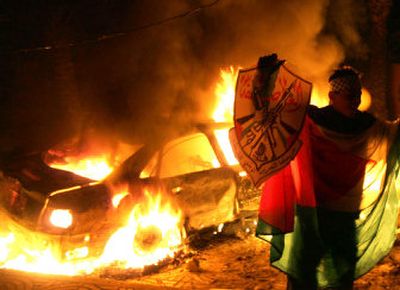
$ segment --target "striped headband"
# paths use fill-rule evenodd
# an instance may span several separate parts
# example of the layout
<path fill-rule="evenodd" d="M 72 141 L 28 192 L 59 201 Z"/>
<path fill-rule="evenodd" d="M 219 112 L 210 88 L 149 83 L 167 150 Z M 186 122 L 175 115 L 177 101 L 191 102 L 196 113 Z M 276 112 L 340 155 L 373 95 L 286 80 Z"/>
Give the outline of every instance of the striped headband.
<path fill-rule="evenodd" d="M 350 94 L 354 93 L 358 93 L 360 89 L 359 83 L 360 81 L 357 75 L 348 75 L 344 76 L 341 76 L 334 79 L 329 82 L 330 84 L 330 90 L 335 92 L 344 93 L 350 93 Z"/>

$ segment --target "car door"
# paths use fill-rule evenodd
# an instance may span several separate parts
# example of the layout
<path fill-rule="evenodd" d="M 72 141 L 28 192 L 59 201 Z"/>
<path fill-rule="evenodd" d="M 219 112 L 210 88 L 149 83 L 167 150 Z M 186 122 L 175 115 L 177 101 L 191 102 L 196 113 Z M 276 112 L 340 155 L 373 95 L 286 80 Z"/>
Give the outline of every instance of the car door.
<path fill-rule="evenodd" d="M 219 161 L 210 142 L 205 134 L 201 133 L 197 133 L 176 139 L 168 143 L 154 155 L 142 173 L 142 177 L 159 178 L 165 189 L 175 197 L 187 220 L 187 224 L 189 228 L 200 229 L 221 224 L 233 220 L 235 216 L 237 208 L 237 186 L 236 173 L 228 167 L 222 166 Z"/>

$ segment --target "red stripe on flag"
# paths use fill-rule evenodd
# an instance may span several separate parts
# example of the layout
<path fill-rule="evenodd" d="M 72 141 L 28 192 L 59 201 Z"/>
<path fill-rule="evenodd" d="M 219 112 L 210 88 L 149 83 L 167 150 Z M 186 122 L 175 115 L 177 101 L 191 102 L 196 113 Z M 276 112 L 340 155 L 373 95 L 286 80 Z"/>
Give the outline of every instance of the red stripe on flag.
<path fill-rule="evenodd" d="M 355 155 L 350 152 L 345 152 L 338 147 L 335 143 L 323 137 L 321 134 L 313 133 L 311 136 L 311 144 L 313 153 L 312 158 L 312 164 L 314 169 L 315 177 L 314 186 L 318 201 L 323 202 L 339 198 L 347 193 L 356 186 L 363 177 L 364 179 L 366 165 L 370 160 L 365 159 Z"/>

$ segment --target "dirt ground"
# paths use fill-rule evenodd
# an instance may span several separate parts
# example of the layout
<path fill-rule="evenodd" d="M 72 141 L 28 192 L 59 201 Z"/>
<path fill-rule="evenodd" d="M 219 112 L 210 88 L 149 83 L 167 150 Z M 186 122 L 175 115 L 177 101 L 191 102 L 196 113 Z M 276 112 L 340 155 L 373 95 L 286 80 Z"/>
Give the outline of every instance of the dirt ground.
<path fill-rule="evenodd" d="M 244 239 L 229 239 L 222 242 L 218 242 L 211 244 L 208 248 L 203 251 L 199 251 L 189 262 L 177 268 L 160 273 L 138 279 L 143 282 L 153 285 L 161 285 L 183 289 L 269 289 L 280 290 L 286 288 L 286 279 L 284 274 L 269 265 L 268 260 L 269 244 L 253 236 L 250 236 Z M 400 240 L 398 240 L 390 254 L 371 271 L 356 281 L 354 289 L 370 290 L 389 289 L 400 289 Z"/>
<path fill-rule="evenodd" d="M 109 277 L 105 278 L 97 276 L 71 277 L 32 274 L 8 270 L 0 270 L 0 290 L 29 289 L 121 289 L 207 289 L 271 289 L 278 290 L 285 289 L 286 282 L 284 274 L 268 265 L 269 244 L 250 235 L 243 237 L 230 237 L 216 238 L 209 241 L 203 248 L 193 251 L 191 257 L 187 258 L 178 265 L 171 265 L 163 268 L 157 273 L 134 278 L 129 276 Z M 400 240 L 398 240 L 390 254 L 371 271 L 356 281 L 354 288 L 360 290 L 400 289 Z"/>

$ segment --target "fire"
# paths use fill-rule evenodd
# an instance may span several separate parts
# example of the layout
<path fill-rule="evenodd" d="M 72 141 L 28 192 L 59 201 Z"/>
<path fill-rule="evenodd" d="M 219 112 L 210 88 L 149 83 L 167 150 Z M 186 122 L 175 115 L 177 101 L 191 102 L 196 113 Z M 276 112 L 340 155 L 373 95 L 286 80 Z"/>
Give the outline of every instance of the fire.
<path fill-rule="evenodd" d="M 124 190 L 114 195 L 112 199 L 112 203 L 115 208 L 119 208 L 118 207 L 122 199 L 130 193 L 126 190 Z"/>
<path fill-rule="evenodd" d="M 74 275 L 78 273 L 88 273 L 94 270 L 87 262 L 74 263 L 68 262 L 60 262 L 60 246 L 49 238 L 45 235 L 28 230 L 20 226 L 13 221 L 10 220 L 0 212 L 3 223 L 1 227 L 0 240 L 0 264 L 1 268 L 13 269 L 18 270 L 39 273 Z"/>
<path fill-rule="evenodd" d="M 238 162 L 234 155 L 229 139 L 229 131 L 226 129 L 218 129 L 220 130 L 215 130 L 214 133 L 220 146 L 223 150 L 225 156 L 229 165 L 234 165 L 238 164 Z"/>
<path fill-rule="evenodd" d="M 359 110 L 364 111 L 368 109 L 370 107 L 371 103 L 371 96 L 368 90 L 364 88 L 362 88 L 361 103 L 359 107 Z"/>
<path fill-rule="evenodd" d="M 217 99 L 217 105 L 212 115 L 214 121 L 219 122 L 228 122 L 233 124 L 233 112 L 235 93 L 235 87 L 238 74 L 240 68 L 235 68 L 232 66 L 228 69 L 222 69 L 220 72 L 220 80 L 217 84 L 215 88 L 214 93 Z"/>
<path fill-rule="evenodd" d="M 64 159 L 65 163 L 54 163 L 50 164 L 49 163 L 50 167 L 63 170 L 72 172 L 75 174 L 95 180 L 102 180 L 112 172 L 114 168 L 108 161 L 107 155 L 102 155 L 100 156 L 91 156 L 81 159 L 82 158 L 66 157 Z"/>
<path fill-rule="evenodd" d="M 148 203 L 135 205 L 128 219 L 127 225 L 115 232 L 109 240 L 100 259 L 102 264 L 110 264 L 116 262 L 125 268 L 140 268 L 146 265 L 154 264 L 168 257 L 172 257 L 182 243 L 182 231 L 181 233 L 182 213 L 174 208 L 169 204 L 162 205 L 162 194 L 158 193 L 155 197 L 151 195 L 153 194 L 146 190 L 145 195 L 148 199 Z"/>
<path fill-rule="evenodd" d="M 318 107 L 320 107 L 327 106 L 329 103 L 328 91 L 324 90 L 317 86 L 313 86 L 311 94 L 311 98 L 310 103 Z"/>
<path fill-rule="evenodd" d="M 129 185 L 125 183 L 115 185 L 115 184 L 110 183 L 109 182 L 108 187 L 111 191 L 113 194 L 111 201 L 114 208 L 118 208 L 120 206 L 121 202 L 125 197 L 129 195 Z"/>
<path fill-rule="evenodd" d="M 126 159 L 135 152 L 143 145 L 139 144 L 134 145 L 121 142 L 115 142 L 110 145 L 100 141 L 95 138 L 93 140 L 85 142 L 90 144 L 90 146 L 81 146 L 81 144 L 75 140 L 70 143 L 72 144 L 67 143 L 58 145 L 58 147 L 48 150 L 44 156 L 44 160 L 49 166 L 53 168 L 71 172 L 77 175 L 89 178 L 97 181 L 105 179 L 110 173 Z"/>
<path fill-rule="evenodd" d="M 214 122 L 222 122 L 230 124 L 230 126 L 233 126 L 233 113 L 235 93 L 235 87 L 239 69 L 232 66 L 228 69 L 220 71 L 220 80 L 217 84 L 215 88 L 214 93 L 217 99 L 217 105 L 212 115 Z M 229 128 L 225 129 L 219 129 L 214 131 L 214 134 L 220 147 L 223 151 L 225 157 L 229 165 L 237 165 L 238 162 L 234 155 L 229 139 Z"/>
<path fill-rule="evenodd" d="M 102 254 L 97 258 L 88 256 L 91 250 L 89 243 L 91 239 L 90 234 L 85 235 L 83 241 L 84 245 L 63 252 L 60 243 L 64 237 L 48 235 L 28 230 L 10 219 L 0 211 L 0 217 L 4 221 L 0 227 L 0 268 L 12 269 L 32 272 L 52 274 L 71 275 L 89 274 L 106 267 L 113 266 L 125 269 L 130 268 L 141 269 L 146 265 L 154 264 L 161 260 L 174 256 L 177 251 L 181 250 L 184 236 L 182 222 L 182 213 L 166 200 L 161 192 L 155 193 L 149 191 L 145 192 L 145 201 L 134 206 L 130 213 L 126 223 L 114 232 L 106 243 Z M 69 219 L 67 212 L 58 212 L 58 223 Z"/>

